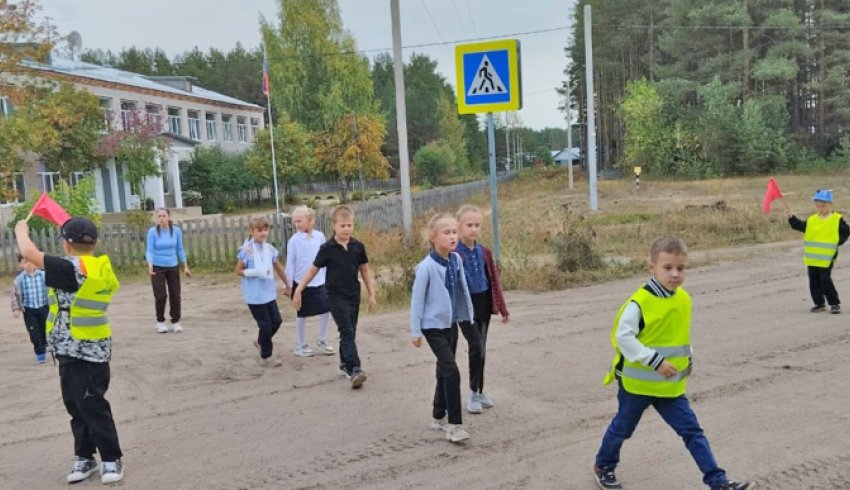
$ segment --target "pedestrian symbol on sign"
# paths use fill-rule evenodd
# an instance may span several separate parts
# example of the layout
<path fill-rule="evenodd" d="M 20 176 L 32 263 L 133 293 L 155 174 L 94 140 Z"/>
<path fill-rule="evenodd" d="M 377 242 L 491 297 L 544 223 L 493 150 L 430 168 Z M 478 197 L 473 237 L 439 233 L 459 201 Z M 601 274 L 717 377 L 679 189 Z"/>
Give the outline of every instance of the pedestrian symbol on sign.
<path fill-rule="evenodd" d="M 492 64 L 486 53 L 482 58 L 472 84 L 470 84 L 467 96 L 504 93 L 507 91 L 497 71 L 492 68 Z"/>

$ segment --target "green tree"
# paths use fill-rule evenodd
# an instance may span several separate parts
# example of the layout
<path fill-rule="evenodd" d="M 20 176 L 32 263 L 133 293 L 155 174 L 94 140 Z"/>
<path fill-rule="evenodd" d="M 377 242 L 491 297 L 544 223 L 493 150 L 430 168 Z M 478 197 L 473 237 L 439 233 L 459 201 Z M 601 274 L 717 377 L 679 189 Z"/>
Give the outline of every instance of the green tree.
<path fill-rule="evenodd" d="M 672 143 L 669 137 L 670 131 L 662 119 L 662 110 L 663 102 L 656 89 L 644 79 L 637 81 L 631 81 L 627 83 L 626 96 L 620 104 L 620 115 L 626 128 L 623 166 L 641 166 L 649 171 L 658 170 L 665 174 L 672 159 Z"/>
<path fill-rule="evenodd" d="M 443 93 L 439 99 L 437 105 L 439 117 L 439 138 L 454 155 L 454 173 L 460 175 L 470 174 L 471 170 L 467 154 L 467 144 L 465 136 L 465 128 L 463 123 L 457 115 L 456 104 L 453 100 L 450 100 L 447 94 Z"/>
<path fill-rule="evenodd" d="M 436 141 L 428 144 L 418 150 L 414 156 L 415 172 L 418 181 L 427 185 L 439 185 L 443 183 L 454 165 L 454 152 L 444 143 Z"/>
<path fill-rule="evenodd" d="M 68 181 L 71 173 L 75 171 L 86 171 L 103 163 L 98 151 L 104 127 L 104 121 L 97 97 L 87 91 L 74 88 L 71 84 L 63 83 L 55 90 L 34 101 L 27 107 L 25 116 L 29 127 L 32 132 L 32 143 L 29 149 L 39 154 L 47 169 L 58 172 L 64 180 Z"/>
<path fill-rule="evenodd" d="M 555 162 L 550 149 L 546 146 L 538 146 L 535 152 L 536 159 L 540 161 L 545 165 L 549 166 L 554 164 Z"/>
<path fill-rule="evenodd" d="M 158 176 L 162 174 L 161 160 L 165 158 L 168 147 L 168 143 L 166 139 L 159 135 L 161 128 L 158 124 L 152 124 L 142 112 L 132 112 L 129 119 L 129 130 L 114 130 L 102 138 L 98 152 L 104 159 L 114 158 L 117 164 L 125 164 L 124 179 L 131 184 L 134 193 L 145 199 L 144 188 L 142 184 L 145 178 Z"/>
<path fill-rule="evenodd" d="M 288 189 L 292 185 L 307 179 L 312 173 L 313 167 L 311 142 L 309 133 L 298 123 L 290 120 L 286 114 L 282 114 L 279 118 L 274 129 L 274 145 L 279 187 L 283 190 Z M 247 155 L 246 166 L 251 173 L 260 181 L 273 183 L 273 172 L 269 128 L 265 128 L 257 135 L 257 142 Z"/>

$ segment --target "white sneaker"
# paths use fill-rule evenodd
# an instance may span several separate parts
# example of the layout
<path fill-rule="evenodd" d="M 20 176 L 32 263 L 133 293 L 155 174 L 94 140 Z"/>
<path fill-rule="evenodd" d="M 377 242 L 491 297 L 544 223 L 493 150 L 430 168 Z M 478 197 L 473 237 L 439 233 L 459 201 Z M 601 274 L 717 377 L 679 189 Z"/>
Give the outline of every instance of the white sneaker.
<path fill-rule="evenodd" d="M 446 439 L 453 443 L 458 443 L 469 439 L 470 437 L 469 433 L 463 429 L 462 425 L 447 424 L 446 435 Z"/>
<path fill-rule="evenodd" d="M 480 403 L 483 408 L 488 409 L 493 407 L 494 405 L 493 401 L 489 397 L 488 395 L 482 392 L 478 394 L 478 398 Z"/>
<path fill-rule="evenodd" d="M 334 355 L 335 351 L 334 347 L 327 342 L 323 340 L 318 340 L 316 343 L 316 347 L 319 354 L 324 355 Z"/>
<path fill-rule="evenodd" d="M 180 333 L 184 330 L 183 329 L 182 325 L 178 322 L 172 324 L 172 332 L 175 333 Z"/>
<path fill-rule="evenodd" d="M 79 457 L 78 456 L 74 463 L 71 473 L 68 474 L 67 479 L 67 483 L 77 483 L 86 480 L 98 470 L 98 466 L 95 460 Z"/>
<path fill-rule="evenodd" d="M 315 355 L 312 349 L 306 344 L 303 345 L 297 348 L 294 351 L 295 356 L 300 357 L 312 357 Z"/>
<path fill-rule="evenodd" d="M 156 329 L 157 333 L 167 333 L 168 329 L 165 323 L 163 322 L 157 322 L 156 325 Z"/>
<path fill-rule="evenodd" d="M 118 460 L 111 462 L 102 462 L 100 467 L 101 477 L 102 484 L 110 484 L 120 482 L 123 478 L 124 464 L 119 458 Z"/>
<path fill-rule="evenodd" d="M 441 419 L 432 419 L 430 426 L 432 429 L 445 431 L 447 426 L 447 419 L 448 418 L 444 417 Z"/>
<path fill-rule="evenodd" d="M 475 414 L 479 414 L 483 412 L 482 404 L 479 397 L 479 394 L 474 392 L 470 392 L 468 400 L 467 409 L 469 413 Z"/>

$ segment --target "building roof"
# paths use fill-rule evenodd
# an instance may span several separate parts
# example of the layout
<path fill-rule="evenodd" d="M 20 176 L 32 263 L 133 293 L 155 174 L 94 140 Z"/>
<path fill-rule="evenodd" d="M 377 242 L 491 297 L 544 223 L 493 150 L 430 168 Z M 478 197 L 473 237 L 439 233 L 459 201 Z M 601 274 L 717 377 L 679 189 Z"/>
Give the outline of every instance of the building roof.
<path fill-rule="evenodd" d="M 49 72 L 99 81 L 113 83 L 137 88 L 162 92 L 164 96 L 171 94 L 185 97 L 189 96 L 213 102 L 242 106 L 248 108 L 262 110 L 264 107 L 238 99 L 192 84 L 190 92 L 157 81 L 139 74 L 109 67 L 71 60 L 54 58 L 49 64 L 27 61 L 21 63 L 34 70 Z"/>
<path fill-rule="evenodd" d="M 553 151 L 553 159 L 556 161 L 566 161 L 570 158 L 570 154 L 572 154 L 572 161 L 581 159 L 581 152 L 580 148 L 575 147 L 571 149 L 567 148 L 557 151 Z"/>

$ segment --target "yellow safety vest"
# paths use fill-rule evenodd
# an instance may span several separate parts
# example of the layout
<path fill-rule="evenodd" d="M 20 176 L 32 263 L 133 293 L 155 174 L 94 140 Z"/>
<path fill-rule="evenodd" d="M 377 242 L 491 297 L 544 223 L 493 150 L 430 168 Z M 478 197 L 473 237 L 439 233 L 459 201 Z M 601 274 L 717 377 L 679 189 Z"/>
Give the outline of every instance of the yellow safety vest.
<path fill-rule="evenodd" d="M 817 212 L 806 219 L 806 227 L 804 237 L 804 265 L 823 268 L 828 268 L 835 256 L 837 251 L 839 239 L 839 225 L 841 218 L 841 214 L 833 212 L 828 218 L 821 218 Z"/>
<path fill-rule="evenodd" d="M 683 395 L 686 391 L 686 384 L 691 356 L 690 336 L 691 298 L 684 289 L 678 288 L 675 294 L 668 298 L 657 297 L 642 287 L 620 308 L 615 320 L 611 338 L 616 354 L 610 369 L 602 383 L 607 385 L 619 376 L 625 390 L 629 393 L 657 397 L 673 398 Z M 671 378 L 665 378 L 652 368 L 637 362 L 628 362 L 617 347 L 616 334 L 620 319 L 626 306 L 631 300 L 639 304 L 645 327 L 637 334 L 637 339 L 645 346 L 655 350 L 677 369 L 678 374 Z"/>
<path fill-rule="evenodd" d="M 73 339 L 95 341 L 111 337 L 111 330 L 106 311 L 114 294 L 119 288 L 120 284 L 112 269 L 111 262 L 106 254 L 99 257 L 89 256 L 80 257 L 86 278 L 77 292 L 73 303 L 70 307 L 70 334 Z M 49 306 L 49 312 L 46 325 L 48 335 L 53 328 L 59 311 L 59 307 L 55 289 L 51 287 L 48 294 Z"/>

